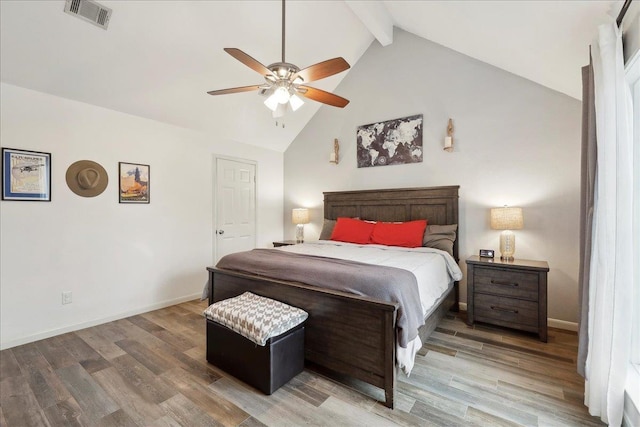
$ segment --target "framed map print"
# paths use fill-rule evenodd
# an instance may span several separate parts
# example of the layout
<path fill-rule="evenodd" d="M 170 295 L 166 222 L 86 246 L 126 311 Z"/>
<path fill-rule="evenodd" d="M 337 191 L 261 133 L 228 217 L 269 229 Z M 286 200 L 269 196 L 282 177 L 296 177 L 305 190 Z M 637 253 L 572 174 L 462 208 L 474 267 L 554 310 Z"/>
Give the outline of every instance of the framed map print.
<path fill-rule="evenodd" d="M 415 115 L 398 119 L 364 125 L 357 128 L 357 168 L 423 162 L 423 144 L 422 139 L 423 115 Z"/>

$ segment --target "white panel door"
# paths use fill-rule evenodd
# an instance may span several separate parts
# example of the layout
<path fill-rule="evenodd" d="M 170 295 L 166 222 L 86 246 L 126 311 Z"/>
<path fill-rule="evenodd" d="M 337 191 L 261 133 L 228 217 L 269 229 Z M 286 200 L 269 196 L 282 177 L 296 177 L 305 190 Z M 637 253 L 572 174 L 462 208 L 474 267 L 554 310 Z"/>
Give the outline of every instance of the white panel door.
<path fill-rule="evenodd" d="M 256 235 L 255 176 L 256 165 L 239 161 L 216 158 L 216 207 L 215 230 L 216 262 L 225 255 L 255 248 Z"/>

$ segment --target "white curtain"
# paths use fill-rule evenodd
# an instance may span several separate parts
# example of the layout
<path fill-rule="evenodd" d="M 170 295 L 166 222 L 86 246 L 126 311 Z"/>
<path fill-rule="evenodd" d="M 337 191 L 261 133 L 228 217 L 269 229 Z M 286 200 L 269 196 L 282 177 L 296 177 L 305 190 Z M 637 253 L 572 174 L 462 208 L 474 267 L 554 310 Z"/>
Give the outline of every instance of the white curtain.
<path fill-rule="evenodd" d="M 593 237 L 589 286 L 589 344 L 586 364 L 585 401 L 590 413 L 612 426 L 620 426 L 622 421 L 626 372 L 629 362 L 632 319 L 633 271 L 632 218 L 633 195 L 632 191 L 633 169 L 632 110 L 631 94 L 625 80 L 621 33 L 616 25 L 612 23 L 599 26 L 598 38 L 593 47 L 597 148 L 597 156 Z"/>

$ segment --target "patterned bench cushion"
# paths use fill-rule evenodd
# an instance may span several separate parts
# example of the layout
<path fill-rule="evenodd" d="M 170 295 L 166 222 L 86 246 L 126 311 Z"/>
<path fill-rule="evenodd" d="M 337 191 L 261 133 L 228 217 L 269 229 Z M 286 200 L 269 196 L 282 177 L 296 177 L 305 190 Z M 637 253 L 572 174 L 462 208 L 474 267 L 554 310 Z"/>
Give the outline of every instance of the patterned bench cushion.
<path fill-rule="evenodd" d="M 303 310 L 278 301 L 256 295 L 249 292 L 246 292 L 239 296 L 216 302 L 208 307 L 203 313 L 205 317 L 229 328 L 261 346 L 265 346 L 267 340 L 272 337 L 277 336 L 295 327 L 307 319 L 308 313 Z"/>

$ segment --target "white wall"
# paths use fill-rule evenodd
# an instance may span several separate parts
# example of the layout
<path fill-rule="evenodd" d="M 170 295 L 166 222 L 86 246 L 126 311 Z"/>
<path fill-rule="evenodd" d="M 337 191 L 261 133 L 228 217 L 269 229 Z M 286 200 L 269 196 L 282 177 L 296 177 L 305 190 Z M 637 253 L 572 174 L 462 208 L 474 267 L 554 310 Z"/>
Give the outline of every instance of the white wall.
<path fill-rule="evenodd" d="M 460 185 L 460 248 L 461 266 L 466 274 L 465 258 L 477 254 L 480 248 L 499 249 L 499 231 L 490 230 L 488 218 L 489 208 L 507 205 L 524 207 L 525 228 L 516 232 L 516 256 L 525 259 L 547 260 L 550 266 L 549 283 L 549 317 L 570 322 L 577 321 L 577 298 L 581 104 L 577 100 L 400 30 L 396 30 L 393 44 L 384 48 L 375 41 L 334 92 L 352 101 L 344 110 L 323 106 L 285 153 L 285 238 L 293 238 L 295 232 L 290 217 L 291 208 L 302 206 L 312 208 L 312 223 L 305 227 L 306 239 L 318 238 L 322 220 L 322 192 L 339 190 Z M 356 126 L 420 113 L 424 115 L 423 141 L 424 163 L 357 169 L 356 164 Z M 455 133 L 455 150 L 451 154 L 442 150 L 448 118 L 453 118 Z M 337 166 L 327 162 L 335 137 L 340 140 L 341 163 Z M 461 284 L 461 301 L 466 303 L 466 283 L 464 279 Z"/>
<path fill-rule="evenodd" d="M 207 276 L 205 268 L 213 263 L 213 160 L 215 154 L 247 159 L 257 162 L 258 246 L 270 246 L 271 241 L 282 238 L 283 154 L 229 141 L 217 141 L 209 136 L 173 126 L 9 85 L 1 84 L 0 135 L 2 146 L 52 153 L 52 199 L 51 203 L 4 201 L 0 203 L 1 250 L 0 297 L 0 345 L 4 348 L 85 326 L 193 298 L 200 293 Z M 65 172 L 70 164 L 83 158 L 99 162 L 109 174 L 109 184 L 105 192 L 94 198 L 83 198 L 72 193 L 66 185 Z M 118 204 L 117 166 L 119 161 L 150 164 L 150 205 Z M 61 291 L 73 291 L 73 303 L 62 306 Z"/>

